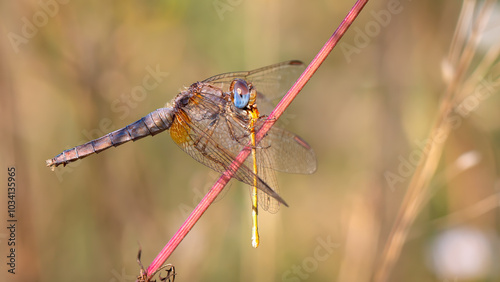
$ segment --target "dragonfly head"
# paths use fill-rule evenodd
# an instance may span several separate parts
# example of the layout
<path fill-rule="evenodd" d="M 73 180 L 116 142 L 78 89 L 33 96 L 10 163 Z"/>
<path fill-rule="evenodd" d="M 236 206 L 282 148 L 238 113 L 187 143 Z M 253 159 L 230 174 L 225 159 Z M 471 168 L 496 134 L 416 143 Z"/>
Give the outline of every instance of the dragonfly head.
<path fill-rule="evenodd" d="M 237 108 L 242 109 L 248 108 L 254 104 L 257 95 L 256 91 L 251 84 L 247 83 L 244 79 L 237 79 L 233 80 L 230 86 L 230 90 L 232 99 L 234 104 Z"/>

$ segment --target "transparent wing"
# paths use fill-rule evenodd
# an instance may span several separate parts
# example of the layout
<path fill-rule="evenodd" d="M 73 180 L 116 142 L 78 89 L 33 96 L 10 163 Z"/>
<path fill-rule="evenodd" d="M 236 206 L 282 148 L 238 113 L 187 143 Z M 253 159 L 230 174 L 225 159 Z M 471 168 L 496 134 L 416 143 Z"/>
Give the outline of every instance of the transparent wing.
<path fill-rule="evenodd" d="M 247 143 L 240 143 L 240 139 L 246 142 L 248 133 L 241 127 L 233 127 L 226 121 L 225 114 L 221 109 L 220 105 L 224 103 L 224 99 L 204 93 L 190 97 L 189 104 L 178 111 L 170 129 L 170 134 L 175 143 L 184 151 L 196 160 L 218 172 L 222 173 L 229 169 L 236 156 L 244 147 Z M 233 177 L 249 185 L 253 185 L 254 178 L 257 177 L 257 188 L 275 200 L 286 205 L 286 202 L 261 178 L 255 175 L 251 169 L 248 168 L 248 160 L 235 172 Z"/>
<path fill-rule="evenodd" d="M 317 163 L 315 154 L 312 148 L 301 138 L 297 135 L 277 126 L 273 126 L 257 146 L 257 151 L 262 153 L 261 160 L 266 158 L 271 159 L 261 164 L 264 166 L 281 172 L 292 173 L 311 174 L 315 172 L 317 168 Z M 256 131 L 260 130 L 266 119 L 260 119 L 256 125 Z"/>
<path fill-rule="evenodd" d="M 233 72 L 217 75 L 202 81 L 221 88 L 225 92 L 229 91 L 230 83 L 236 78 L 240 78 L 252 83 L 254 87 L 260 94 L 265 96 L 269 100 L 274 100 L 282 97 L 290 88 L 305 68 L 303 63 L 296 60 L 292 60 L 264 67 L 251 71 Z"/>
<path fill-rule="evenodd" d="M 271 186 L 276 193 L 280 192 L 278 183 L 276 179 L 275 170 L 290 173 L 298 173 L 309 174 L 315 172 L 317 165 L 316 158 L 314 152 L 310 146 L 298 136 L 274 125 L 264 138 L 257 146 L 257 152 L 258 174 L 261 179 Z M 275 214 L 279 209 L 280 203 L 275 199 L 259 190 L 258 193 L 259 202 L 262 209 Z M 257 131 L 262 126 L 264 119 L 261 119 L 257 125 Z"/>
<path fill-rule="evenodd" d="M 269 154 L 270 152 L 263 150 L 257 150 L 258 170 L 258 174 L 266 183 L 272 187 L 275 192 L 279 194 L 279 188 L 275 173 L 275 171 L 270 168 L 274 167 L 274 156 Z M 277 200 L 264 193 L 260 190 L 258 190 L 258 198 L 260 206 L 263 210 L 267 211 L 274 214 L 279 211 L 280 204 Z"/>
<path fill-rule="evenodd" d="M 246 145 L 250 144 L 249 122 L 248 117 L 237 109 L 228 110 L 227 103 L 231 101 L 225 97 L 229 91 L 229 85 L 236 78 L 241 78 L 252 83 L 259 94 L 257 102 L 266 100 L 265 103 L 269 103 L 269 97 L 280 97 L 286 93 L 303 69 L 303 63 L 296 61 L 290 61 L 247 72 L 237 72 L 222 74 L 207 79 L 200 83 L 207 85 L 199 92 L 190 97 L 190 101 L 178 112 L 170 130 L 172 138 L 182 149 L 197 161 L 221 173 L 228 169 L 235 157 Z M 280 203 L 286 204 L 278 194 L 278 187 L 274 170 L 292 173 L 313 173 L 316 169 L 316 158 L 314 152 L 308 144 L 298 136 L 275 125 L 257 146 L 257 156 L 258 176 L 249 168 L 253 167 L 252 158 L 248 158 L 235 174 L 235 178 L 251 186 L 256 176 L 258 180 L 258 196 L 261 208 L 272 213 L 278 212 Z M 264 117 L 256 122 L 256 132 L 260 129 L 265 121 Z M 217 95 L 212 94 L 210 87 L 220 89 Z"/>

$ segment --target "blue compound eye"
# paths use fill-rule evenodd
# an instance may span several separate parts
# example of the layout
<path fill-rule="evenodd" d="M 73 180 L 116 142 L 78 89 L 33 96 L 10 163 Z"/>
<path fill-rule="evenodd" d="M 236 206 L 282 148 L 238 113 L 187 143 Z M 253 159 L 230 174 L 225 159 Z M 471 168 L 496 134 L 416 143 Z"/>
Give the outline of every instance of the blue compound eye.
<path fill-rule="evenodd" d="M 248 105 L 250 97 L 249 88 L 247 84 L 244 80 L 240 79 L 235 79 L 232 83 L 230 89 L 232 93 L 233 98 L 233 102 L 236 107 L 242 109 L 246 107 Z"/>

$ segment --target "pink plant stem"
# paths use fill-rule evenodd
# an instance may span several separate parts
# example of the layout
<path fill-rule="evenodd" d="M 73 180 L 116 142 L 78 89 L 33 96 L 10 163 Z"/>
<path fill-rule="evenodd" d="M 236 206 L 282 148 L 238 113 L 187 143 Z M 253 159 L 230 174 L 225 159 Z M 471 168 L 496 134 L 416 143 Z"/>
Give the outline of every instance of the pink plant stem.
<path fill-rule="evenodd" d="M 259 131 L 256 137 L 256 141 L 259 142 L 291 103 L 326 58 L 368 1 L 369 0 L 358 0 L 342 22 L 336 30 L 299 78 L 269 116 L 266 122 Z M 163 264 L 215 199 L 250 153 L 249 147 L 245 147 L 239 154 L 228 170 L 222 175 L 193 211 L 180 228 L 162 250 L 147 269 L 149 279 Z"/>

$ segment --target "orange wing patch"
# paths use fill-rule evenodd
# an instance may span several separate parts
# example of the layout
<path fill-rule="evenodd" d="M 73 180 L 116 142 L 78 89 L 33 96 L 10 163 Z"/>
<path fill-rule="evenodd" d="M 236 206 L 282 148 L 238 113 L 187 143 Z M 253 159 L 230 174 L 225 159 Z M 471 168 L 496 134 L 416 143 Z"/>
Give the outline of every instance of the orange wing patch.
<path fill-rule="evenodd" d="M 183 111 L 179 111 L 176 115 L 174 120 L 171 126 L 169 131 L 172 139 L 174 142 L 180 145 L 188 142 L 191 141 L 189 134 L 190 127 L 186 124 L 191 122 L 189 118 Z"/>
<path fill-rule="evenodd" d="M 195 94 L 190 97 L 190 102 L 195 105 L 200 104 L 203 98 L 199 93 L 192 93 Z"/>

